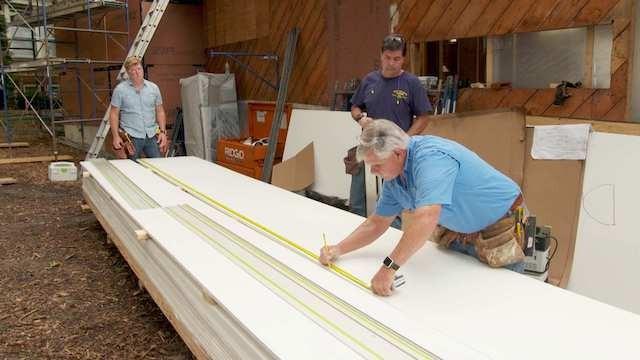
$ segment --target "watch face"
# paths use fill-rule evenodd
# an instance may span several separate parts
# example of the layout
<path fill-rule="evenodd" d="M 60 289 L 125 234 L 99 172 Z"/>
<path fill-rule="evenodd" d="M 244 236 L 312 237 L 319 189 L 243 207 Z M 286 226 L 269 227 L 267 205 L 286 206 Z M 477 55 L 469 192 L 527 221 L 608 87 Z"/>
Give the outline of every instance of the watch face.
<path fill-rule="evenodd" d="M 388 257 L 386 257 L 383 262 L 383 263 L 386 267 L 390 267 L 392 263 L 392 260 Z"/>

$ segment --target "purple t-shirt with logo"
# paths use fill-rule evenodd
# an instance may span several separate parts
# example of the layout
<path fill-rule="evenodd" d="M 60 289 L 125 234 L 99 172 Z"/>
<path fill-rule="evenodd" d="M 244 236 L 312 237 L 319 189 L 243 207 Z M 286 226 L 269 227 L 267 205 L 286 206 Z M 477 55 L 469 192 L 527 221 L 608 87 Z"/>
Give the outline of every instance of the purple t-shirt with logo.
<path fill-rule="evenodd" d="M 413 117 L 425 114 L 432 109 L 427 97 L 426 92 L 420 83 L 417 77 L 407 72 L 402 72 L 399 76 L 391 78 L 384 78 L 379 71 L 370 72 L 364 79 L 351 100 L 352 104 L 366 112 L 369 117 L 376 119 L 386 119 L 395 123 L 407 132 L 413 122 Z"/>

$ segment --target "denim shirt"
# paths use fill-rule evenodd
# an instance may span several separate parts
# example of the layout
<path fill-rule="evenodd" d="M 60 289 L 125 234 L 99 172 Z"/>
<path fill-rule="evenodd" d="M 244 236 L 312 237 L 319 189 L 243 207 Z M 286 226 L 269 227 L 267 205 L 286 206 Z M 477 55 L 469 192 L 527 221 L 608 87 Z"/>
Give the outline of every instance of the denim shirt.
<path fill-rule="evenodd" d="M 138 92 L 129 79 L 118 84 L 114 90 L 111 101 L 111 105 L 120 109 L 120 127 L 126 131 L 131 136 L 137 138 L 154 137 L 157 129 L 156 114 L 156 106 L 162 104 L 162 98 L 158 86 L 148 80 L 144 80 L 143 86 Z"/>

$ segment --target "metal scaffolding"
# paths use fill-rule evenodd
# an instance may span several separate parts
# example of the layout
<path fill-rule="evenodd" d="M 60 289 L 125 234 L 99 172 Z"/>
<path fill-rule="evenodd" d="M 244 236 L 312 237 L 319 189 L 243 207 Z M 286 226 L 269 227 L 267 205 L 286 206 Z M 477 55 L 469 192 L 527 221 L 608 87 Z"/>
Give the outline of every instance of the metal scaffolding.
<path fill-rule="evenodd" d="M 19 121 L 29 113 L 33 114 L 41 126 L 52 137 L 52 151 L 54 156 L 58 155 L 57 145 L 59 141 L 56 130 L 58 125 L 69 123 L 79 123 L 81 143 L 72 145 L 85 149 L 84 123 L 101 119 L 98 115 L 98 103 L 106 109 L 108 105 L 101 100 L 97 93 L 111 91 L 111 86 L 107 89 L 97 89 L 96 84 L 96 73 L 109 69 L 114 65 L 122 65 L 122 59 L 108 59 L 108 45 L 112 43 L 121 48 L 126 53 L 132 43 L 129 34 L 129 16 L 127 0 L 0 0 L 2 7 L 2 14 L 7 20 L 6 47 L 0 41 L 0 85 L 2 86 L 4 115 L 0 125 L 4 128 L 6 142 L 11 143 L 14 136 L 12 121 Z M 104 41 L 106 59 L 81 58 L 78 33 L 91 33 L 101 35 Z M 124 24 L 125 29 L 110 29 L 107 24 L 107 15 L 115 11 L 123 11 Z M 65 109 L 63 102 L 64 93 L 77 93 L 78 113 L 71 113 Z M 57 57 L 54 46 L 61 43 L 74 46 L 76 58 Z M 75 79 L 75 89 L 60 91 L 60 77 L 71 73 Z M 22 111 L 10 111 L 8 92 L 13 89 L 15 98 L 25 102 Z M 30 51 L 32 55 L 5 64 L 4 58 L 6 53 L 20 52 Z M 90 113 L 87 118 L 83 103 L 82 89 L 87 89 L 92 96 Z M 26 92 L 21 80 L 36 81 L 35 91 L 30 94 Z M 73 32 L 73 41 L 60 41 L 55 38 L 65 32 Z M 38 97 L 46 95 L 46 105 L 34 103 Z M 89 79 L 81 77 L 82 71 L 88 71 Z M 18 35 L 19 29 L 31 36 Z M 92 40 L 91 49 L 97 45 Z M 26 43 L 31 47 L 19 47 Z M 74 26 L 61 26 L 70 23 Z M 78 26 L 79 22 L 87 26 Z"/>

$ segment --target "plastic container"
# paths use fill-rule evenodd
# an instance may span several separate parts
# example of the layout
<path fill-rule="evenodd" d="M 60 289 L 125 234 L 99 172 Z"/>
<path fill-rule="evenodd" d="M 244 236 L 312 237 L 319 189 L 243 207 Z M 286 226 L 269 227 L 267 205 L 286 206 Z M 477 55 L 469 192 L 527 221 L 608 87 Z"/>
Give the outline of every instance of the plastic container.
<path fill-rule="evenodd" d="M 78 173 L 76 165 L 72 162 L 59 161 L 50 163 L 48 170 L 48 174 L 50 181 L 74 181 L 78 179 Z"/>

